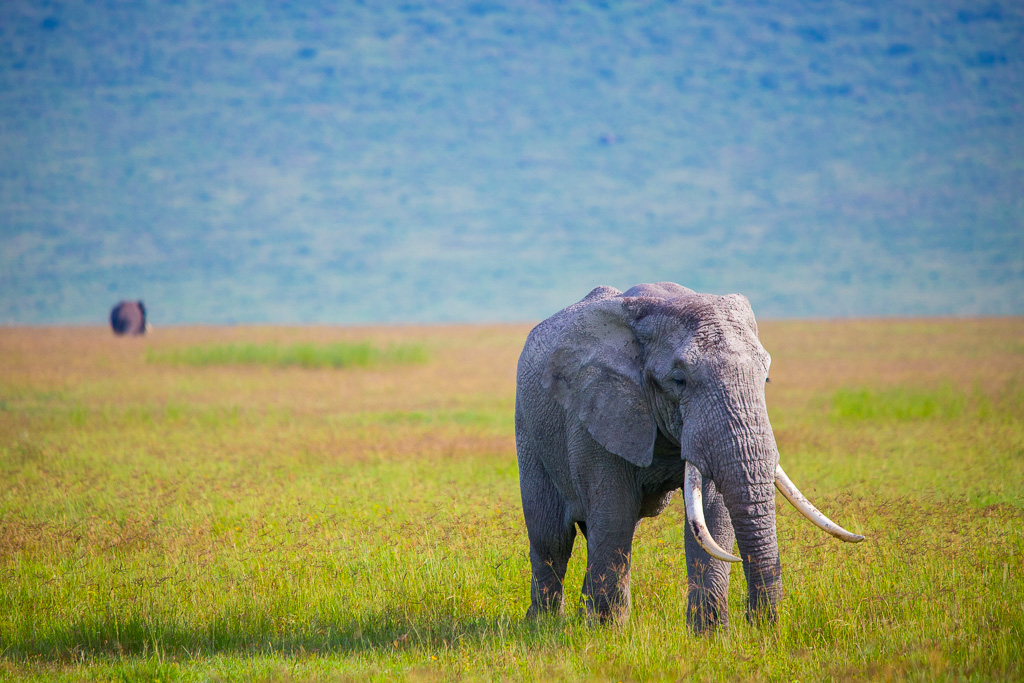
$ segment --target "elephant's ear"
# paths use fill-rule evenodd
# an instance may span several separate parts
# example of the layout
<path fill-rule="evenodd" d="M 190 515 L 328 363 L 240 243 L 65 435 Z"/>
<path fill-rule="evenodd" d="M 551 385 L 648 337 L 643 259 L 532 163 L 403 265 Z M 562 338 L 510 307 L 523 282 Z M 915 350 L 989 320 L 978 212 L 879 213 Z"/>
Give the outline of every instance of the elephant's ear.
<path fill-rule="evenodd" d="M 595 440 L 608 450 L 638 466 L 645 467 L 652 463 L 657 426 L 646 400 L 642 382 L 641 348 L 630 326 L 631 313 L 627 301 L 620 297 L 605 299 L 580 307 L 561 333 L 543 376 L 543 384 L 567 412 L 581 421 Z"/>

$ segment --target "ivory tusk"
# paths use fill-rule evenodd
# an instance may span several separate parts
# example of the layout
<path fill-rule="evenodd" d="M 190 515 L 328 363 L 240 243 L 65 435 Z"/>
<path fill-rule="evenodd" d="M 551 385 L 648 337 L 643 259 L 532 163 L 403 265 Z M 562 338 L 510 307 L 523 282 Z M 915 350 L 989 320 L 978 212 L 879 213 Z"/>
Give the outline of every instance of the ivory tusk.
<path fill-rule="evenodd" d="M 782 469 L 781 465 L 777 465 L 776 472 L 775 485 L 783 495 L 793 506 L 813 523 L 823 530 L 841 540 L 852 543 L 863 541 L 865 537 L 861 535 L 851 533 L 832 521 L 818 510 L 795 486 Z"/>
<path fill-rule="evenodd" d="M 687 461 L 685 465 L 685 481 L 683 487 L 687 521 L 696 540 L 706 552 L 716 559 L 729 562 L 741 562 L 740 558 L 726 551 L 719 546 L 709 532 L 704 517 L 702 499 L 702 476 L 697 468 Z"/>

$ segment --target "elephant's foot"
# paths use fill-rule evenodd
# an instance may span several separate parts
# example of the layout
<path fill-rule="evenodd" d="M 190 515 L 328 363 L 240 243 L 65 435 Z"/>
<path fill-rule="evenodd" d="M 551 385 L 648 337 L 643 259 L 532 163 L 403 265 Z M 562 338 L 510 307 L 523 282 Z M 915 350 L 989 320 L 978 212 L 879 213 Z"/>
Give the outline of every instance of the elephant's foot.
<path fill-rule="evenodd" d="M 525 616 L 529 621 L 551 616 L 563 616 L 564 597 L 560 581 L 551 581 L 545 584 L 534 581 L 531 592 L 531 604 Z"/>
<path fill-rule="evenodd" d="M 525 618 L 530 621 L 535 621 L 547 618 L 554 618 L 563 616 L 563 607 L 561 601 L 557 605 L 553 604 L 543 604 L 533 603 L 527 610 Z"/>
<path fill-rule="evenodd" d="M 628 621 L 630 609 L 629 605 L 613 604 L 595 605 L 588 598 L 582 598 L 579 611 L 581 617 L 598 624 L 615 626 L 624 624 Z"/>
<path fill-rule="evenodd" d="M 767 628 L 775 626 L 778 622 L 777 597 L 773 596 L 770 598 L 753 603 L 748 599 L 748 605 L 746 611 L 746 616 L 748 623 L 760 628 Z"/>
<path fill-rule="evenodd" d="M 585 580 L 583 593 L 580 603 L 580 614 L 599 623 L 616 625 L 624 623 L 628 620 L 630 609 L 629 573 L 626 567 L 618 567 L 611 572 L 611 576 L 605 574 L 594 577 L 588 576 Z"/>
<path fill-rule="evenodd" d="M 709 634 L 721 630 L 728 629 L 728 614 L 726 602 L 724 596 L 711 595 L 705 591 L 691 591 L 688 599 L 687 614 L 687 624 L 693 632 L 699 635 Z"/>

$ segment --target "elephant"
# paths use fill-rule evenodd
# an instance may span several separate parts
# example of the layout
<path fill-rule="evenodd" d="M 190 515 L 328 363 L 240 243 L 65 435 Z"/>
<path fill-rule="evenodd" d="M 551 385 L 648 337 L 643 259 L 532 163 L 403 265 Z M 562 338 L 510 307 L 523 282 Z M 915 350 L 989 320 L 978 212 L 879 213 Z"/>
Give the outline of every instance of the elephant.
<path fill-rule="evenodd" d="M 143 301 L 122 301 L 115 305 L 110 314 L 110 323 L 115 335 L 144 335 L 150 328 L 146 318 L 146 310 Z"/>
<path fill-rule="evenodd" d="M 683 488 L 687 521 L 684 544 L 688 579 L 687 624 L 701 634 L 728 625 L 727 600 L 730 562 L 742 562 L 747 584 L 747 619 L 755 623 L 775 623 L 783 586 L 775 518 L 774 486 L 803 514 L 824 530 L 846 542 L 860 542 L 864 537 L 845 530 L 820 513 L 798 490 L 784 473 L 766 407 L 765 389 L 771 358 L 760 342 L 753 312 L 745 296 L 701 294 L 674 283 L 639 284 L 624 292 L 603 286 L 539 324 L 530 332 L 518 362 L 515 416 L 515 431 L 522 500 L 532 573 L 528 618 L 563 612 L 563 582 L 578 528 L 586 540 L 588 562 L 579 610 L 604 622 L 629 618 L 632 538 L 641 519 L 658 515 L 666 508 L 676 490 Z M 740 557 L 730 553 L 735 539 Z"/>

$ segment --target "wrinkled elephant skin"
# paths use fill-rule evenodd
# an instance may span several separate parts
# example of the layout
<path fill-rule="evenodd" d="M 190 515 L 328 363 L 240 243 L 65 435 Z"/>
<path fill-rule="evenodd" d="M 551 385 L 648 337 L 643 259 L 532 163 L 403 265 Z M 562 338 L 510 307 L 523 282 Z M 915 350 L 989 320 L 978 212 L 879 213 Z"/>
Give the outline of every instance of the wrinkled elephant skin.
<path fill-rule="evenodd" d="M 624 292 L 600 286 L 583 299 L 541 323 L 530 333 L 519 361 L 517 377 L 516 436 L 523 507 L 529 539 L 532 570 L 530 617 L 563 610 L 562 584 L 578 528 L 586 538 L 588 563 L 581 607 L 603 620 L 622 620 L 629 614 L 629 577 L 634 532 L 641 519 L 661 513 L 677 489 L 685 488 L 691 509 L 684 538 L 689 589 L 687 621 L 699 633 L 727 623 L 728 560 L 742 560 L 748 588 L 748 619 L 774 621 L 782 588 L 774 496 L 780 459 L 766 409 L 764 388 L 771 359 L 759 340 L 750 303 L 740 295 L 716 296 L 696 293 L 675 283 L 640 284 Z M 739 558 L 728 552 L 736 541 Z"/>

